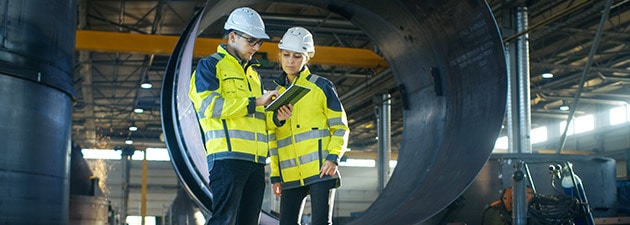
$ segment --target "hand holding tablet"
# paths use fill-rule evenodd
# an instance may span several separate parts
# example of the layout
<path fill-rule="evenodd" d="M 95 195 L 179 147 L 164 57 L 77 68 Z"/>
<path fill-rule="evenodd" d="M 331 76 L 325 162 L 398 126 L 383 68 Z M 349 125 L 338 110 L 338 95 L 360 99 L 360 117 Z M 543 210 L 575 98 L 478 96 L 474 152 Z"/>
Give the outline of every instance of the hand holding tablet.
<path fill-rule="evenodd" d="M 290 104 L 295 105 L 295 103 L 299 101 L 304 95 L 310 91 L 310 88 L 309 88 L 294 84 L 290 86 L 287 90 L 275 99 L 268 105 L 265 108 L 266 111 L 274 111 L 278 109 L 280 107 L 284 105 Z"/>

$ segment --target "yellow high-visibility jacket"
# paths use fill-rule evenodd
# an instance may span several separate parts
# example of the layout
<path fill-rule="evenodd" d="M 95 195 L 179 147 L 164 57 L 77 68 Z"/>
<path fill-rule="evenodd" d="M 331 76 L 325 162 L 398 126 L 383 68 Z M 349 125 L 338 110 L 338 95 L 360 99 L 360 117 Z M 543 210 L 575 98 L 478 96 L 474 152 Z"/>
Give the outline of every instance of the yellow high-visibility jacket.
<path fill-rule="evenodd" d="M 293 84 L 297 84 L 311 89 L 305 96 L 294 105 L 291 117 L 280 127 L 276 128 L 275 133 L 276 140 L 273 144 L 275 148 L 271 148 L 270 154 L 271 168 L 271 183 L 282 182 L 282 189 L 288 189 L 308 185 L 316 182 L 333 179 L 340 181 L 339 175 L 319 177 L 321 166 L 325 159 L 337 163 L 346 149 L 349 132 L 346 114 L 337 94 L 333 83 L 326 78 L 311 74 L 306 65 L 298 76 L 294 79 Z M 279 92 L 283 93 L 291 84 L 287 84 L 285 73 L 277 83 Z"/>
<path fill-rule="evenodd" d="M 191 78 L 189 96 L 193 103 L 203 133 L 207 157 L 212 160 L 233 159 L 246 160 L 261 164 L 266 164 L 269 146 L 269 136 L 268 128 L 274 129 L 279 121 L 273 119 L 273 113 L 266 113 L 263 106 L 256 106 L 255 99 L 263 94 L 263 90 L 260 76 L 252 66 L 258 63 L 253 59 L 247 63 L 243 63 L 238 59 L 227 52 L 225 45 L 221 44 L 217 48 L 217 53 L 200 60 Z"/>

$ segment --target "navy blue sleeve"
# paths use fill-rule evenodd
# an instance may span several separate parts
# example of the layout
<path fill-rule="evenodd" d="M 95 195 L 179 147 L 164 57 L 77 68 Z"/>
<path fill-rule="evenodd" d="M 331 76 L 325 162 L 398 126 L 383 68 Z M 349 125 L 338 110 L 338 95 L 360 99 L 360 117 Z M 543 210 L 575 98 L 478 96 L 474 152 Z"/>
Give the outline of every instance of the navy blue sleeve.
<path fill-rule="evenodd" d="M 282 181 L 280 177 L 270 177 L 270 180 L 272 184 L 276 183 L 280 183 Z"/>
<path fill-rule="evenodd" d="M 207 57 L 200 60 L 197 65 L 196 69 L 195 78 L 195 83 L 197 92 L 209 91 L 213 91 L 219 89 L 219 80 L 216 75 L 216 64 L 218 63 L 218 59 L 214 57 Z"/>
<path fill-rule="evenodd" d="M 255 112 L 256 104 L 256 98 L 254 97 L 250 97 L 249 99 L 249 103 L 247 108 L 248 110 L 248 114 L 253 114 Z"/>
<path fill-rule="evenodd" d="M 330 80 L 322 78 L 319 78 L 315 83 L 317 86 L 321 88 L 326 96 L 327 102 L 327 107 L 332 110 L 337 111 L 342 111 L 342 106 L 339 98 L 336 92 L 334 85 Z"/>

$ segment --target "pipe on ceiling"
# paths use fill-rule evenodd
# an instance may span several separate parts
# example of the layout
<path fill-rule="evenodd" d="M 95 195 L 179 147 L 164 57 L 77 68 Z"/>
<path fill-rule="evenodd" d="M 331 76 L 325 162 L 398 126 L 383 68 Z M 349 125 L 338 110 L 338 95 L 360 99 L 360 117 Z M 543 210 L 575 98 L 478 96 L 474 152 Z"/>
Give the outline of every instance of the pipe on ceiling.
<path fill-rule="evenodd" d="M 385 190 L 361 216 L 353 220 L 350 224 L 417 224 L 438 213 L 452 202 L 470 185 L 489 157 L 503 121 L 506 99 L 506 67 L 502 40 L 492 14 L 485 1 L 433 0 L 360 1 L 340 0 L 307 0 L 302 3 L 328 10 L 344 17 L 361 29 L 378 45 L 396 78 L 403 103 L 404 131 L 396 168 Z M 197 34 L 211 24 L 224 22 L 219 20 L 235 8 L 274 1 L 252 0 L 246 1 L 210 0 L 202 13 L 195 16 L 183 33 L 167 65 L 162 92 L 162 119 L 166 142 L 176 171 L 185 188 L 197 202 L 208 210 L 212 200 L 212 194 L 206 185 L 208 172 L 204 149 L 194 110 L 187 95 L 192 65 L 193 51 Z"/>

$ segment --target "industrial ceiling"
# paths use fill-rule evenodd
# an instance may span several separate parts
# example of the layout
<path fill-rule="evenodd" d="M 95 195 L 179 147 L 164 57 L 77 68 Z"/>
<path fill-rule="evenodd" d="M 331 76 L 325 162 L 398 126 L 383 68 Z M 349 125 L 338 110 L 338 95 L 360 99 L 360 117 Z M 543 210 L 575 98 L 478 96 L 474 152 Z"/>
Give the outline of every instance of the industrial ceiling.
<path fill-rule="evenodd" d="M 165 66 L 175 42 L 193 15 L 206 2 L 198 0 L 161 1 L 135 0 L 80 0 L 79 5 L 74 79 L 75 103 L 73 108 L 72 137 L 73 143 L 82 147 L 110 149 L 123 146 L 126 139 L 134 139 L 134 148 L 164 147 L 160 110 L 160 95 Z M 270 82 L 282 73 L 273 51 L 277 42 L 289 27 L 300 26 L 308 28 L 314 35 L 318 51 L 310 66 L 312 71 L 333 81 L 347 113 L 351 129 L 349 149 L 372 152 L 377 149 L 377 106 L 382 102 L 381 97 L 385 92 L 392 95 L 392 151 L 398 151 L 403 132 L 402 107 L 397 83 L 385 60 L 379 56 L 379 48 L 370 37 L 343 17 L 318 7 L 293 3 L 275 2 L 250 5 L 262 15 L 270 39 L 255 57 L 263 61 L 258 69 L 268 90 L 276 87 Z M 516 6 L 526 7 L 530 25 L 525 33 L 529 36 L 529 62 L 532 126 L 543 125 L 552 120 L 565 120 L 569 111 L 561 111 L 559 107 L 573 102 L 595 38 L 605 1 L 583 1 L 537 0 L 528 1 L 488 0 L 488 4 L 494 13 L 506 45 L 514 44 L 515 38 L 525 34 L 514 32 Z M 627 104 L 629 99 L 630 69 L 630 0 L 614 0 L 604 25 L 598 47 L 586 76 L 576 115 L 594 112 L 601 108 Z M 222 19 L 202 31 L 199 37 L 207 41 L 196 58 L 213 53 L 216 45 L 224 37 Z M 140 88 L 140 84 L 148 80 L 154 86 L 149 89 Z M 552 72 L 555 76 L 550 79 L 540 78 L 543 72 Z M 137 131 L 128 130 L 132 124 L 138 127 Z M 143 109 L 142 113 L 133 112 L 137 108 Z"/>

